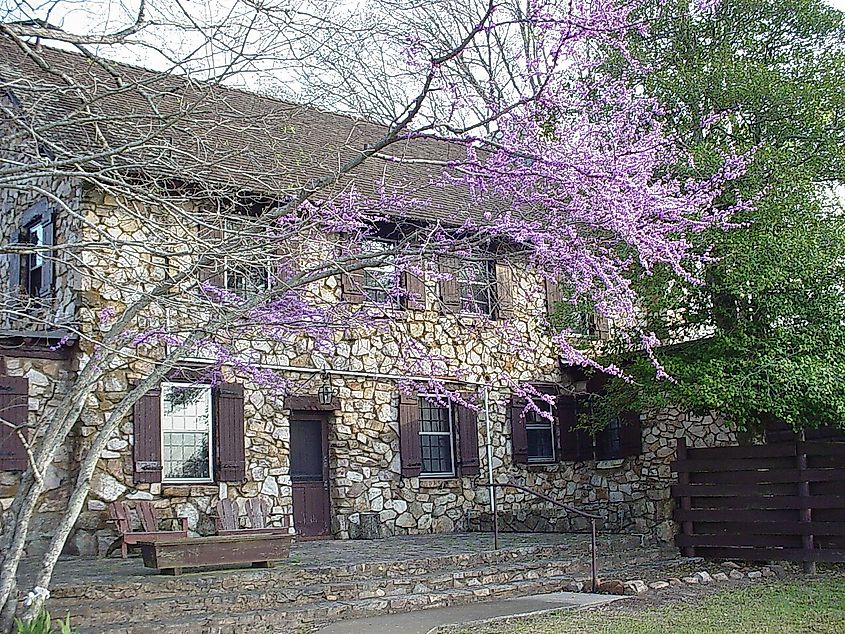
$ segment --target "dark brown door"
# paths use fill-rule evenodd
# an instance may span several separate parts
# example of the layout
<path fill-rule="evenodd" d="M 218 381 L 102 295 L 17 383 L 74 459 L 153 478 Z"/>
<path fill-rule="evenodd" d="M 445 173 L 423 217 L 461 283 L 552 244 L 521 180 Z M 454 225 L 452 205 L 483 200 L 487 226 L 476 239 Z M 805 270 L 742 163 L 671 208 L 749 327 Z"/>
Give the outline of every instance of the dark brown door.
<path fill-rule="evenodd" d="M 293 412 L 290 422 L 290 472 L 292 481 L 294 522 L 297 535 L 304 537 L 322 537 L 331 535 L 329 484 L 328 475 L 328 422 L 325 416 Z"/>

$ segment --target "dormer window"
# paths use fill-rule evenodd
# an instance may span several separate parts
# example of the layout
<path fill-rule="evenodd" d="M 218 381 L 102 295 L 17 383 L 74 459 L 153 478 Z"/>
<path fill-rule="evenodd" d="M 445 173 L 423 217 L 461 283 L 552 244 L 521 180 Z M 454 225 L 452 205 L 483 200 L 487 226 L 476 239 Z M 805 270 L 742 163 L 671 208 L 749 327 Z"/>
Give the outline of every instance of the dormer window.
<path fill-rule="evenodd" d="M 30 245 L 32 252 L 11 255 L 10 264 L 10 278 L 12 290 L 33 298 L 44 298 L 53 296 L 53 260 L 48 248 L 54 246 L 54 229 L 52 209 L 46 201 L 39 201 L 22 214 L 15 242 L 20 245 Z"/>

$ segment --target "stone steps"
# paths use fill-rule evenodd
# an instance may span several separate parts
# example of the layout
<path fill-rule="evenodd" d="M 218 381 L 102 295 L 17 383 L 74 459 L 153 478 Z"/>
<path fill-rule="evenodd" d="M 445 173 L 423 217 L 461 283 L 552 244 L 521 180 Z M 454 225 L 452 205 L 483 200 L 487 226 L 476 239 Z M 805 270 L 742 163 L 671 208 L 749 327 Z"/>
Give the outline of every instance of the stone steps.
<path fill-rule="evenodd" d="M 296 632 L 337 620 L 558 591 L 569 587 L 574 579 L 584 580 L 589 574 L 589 543 L 588 539 L 566 544 L 553 544 L 383 561 L 363 561 L 311 567 L 293 557 L 270 570 L 237 569 L 197 572 L 175 577 L 144 573 L 140 561 L 110 562 L 119 573 L 107 576 L 100 582 L 69 581 L 54 588 L 47 608 L 58 618 L 70 613 L 71 623 L 82 632 L 117 634 L 196 634 L 258 632 Z M 614 543 L 600 542 L 599 553 L 603 574 L 655 556 L 653 552 L 640 551 L 638 539 L 615 539 Z"/>
<path fill-rule="evenodd" d="M 442 570 L 404 577 L 379 578 L 299 585 L 248 590 L 244 588 L 221 592 L 159 597 L 137 596 L 100 602 L 82 601 L 75 599 L 51 599 L 50 608 L 54 614 L 70 614 L 72 622 L 83 622 L 87 625 L 99 625 L 113 623 L 116 619 L 151 618 L 170 614 L 211 613 L 221 610 L 231 613 L 255 610 L 271 605 L 283 610 L 298 606 L 329 600 L 335 602 L 353 601 L 360 599 L 393 599 L 414 594 L 424 594 L 437 591 L 467 589 L 547 578 L 557 578 L 585 572 L 578 559 L 549 561 L 540 559 L 532 561 L 505 562 L 473 568 L 464 568 L 447 571 Z"/>
<path fill-rule="evenodd" d="M 333 621 L 465 604 L 475 602 L 560 591 L 566 589 L 572 581 L 571 576 L 550 576 L 539 579 L 531 579 L 500 584 L 482 585 L 470 588 L 460 588 L 402 595 L 342 601 L 324 601 L 291 608 L 270 607 L 235 613 L 225 610 L 212 613 L 182 614 L 177 617 L 153 621 L 147 618 L 134 617 L 124 618 L 118 623 L 96 626 L 83 626 L 82 631 L 93 634 L 240 634 L 244 632 L 308 632 Z"/>
<path fill-rule="evenodd" d="M 575 548 L 563 545 L 552 545 L 493 551 L 394 561 L 332 566 L 300 567 L 284 562 L 276 568 L 264 570 L 236 569 L 191 573 L 176 577 L 148 574 L 128 577 L 124 580 L 108 583 L 55 585 L 51 590 L 52 599 L 105 600 L 126 599 L 136 597 L 147 599 L 198 593 L 210 594 L 246 590 L 277 589 L 280 585 L 291 587 L 335 583 L 339 580 L 348 581 L 415 577 L 453 568 L 460 569 L 502 564 L 507 562 L 546 561 L 589 557 L 589 543 Z M 139 560 L 132 563 L 140 569 L 142 565 Z"/>

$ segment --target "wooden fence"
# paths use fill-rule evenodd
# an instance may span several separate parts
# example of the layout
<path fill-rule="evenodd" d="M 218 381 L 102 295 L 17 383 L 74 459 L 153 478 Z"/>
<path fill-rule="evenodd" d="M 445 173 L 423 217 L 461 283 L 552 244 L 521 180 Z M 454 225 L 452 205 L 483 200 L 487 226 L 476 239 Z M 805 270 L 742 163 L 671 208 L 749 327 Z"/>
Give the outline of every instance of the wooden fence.
<path fill-rule="evenodd" d="M 671 488 L 676 502 L 675 518 L 682 527 L 675 541 L 684 555 L 755 561 L 845 562 L 845 442 L 825 441 L 805 441 L 738 447 L 688 448 L 681 439 L 673 469 L 678 475 L 678 483 Z"/>

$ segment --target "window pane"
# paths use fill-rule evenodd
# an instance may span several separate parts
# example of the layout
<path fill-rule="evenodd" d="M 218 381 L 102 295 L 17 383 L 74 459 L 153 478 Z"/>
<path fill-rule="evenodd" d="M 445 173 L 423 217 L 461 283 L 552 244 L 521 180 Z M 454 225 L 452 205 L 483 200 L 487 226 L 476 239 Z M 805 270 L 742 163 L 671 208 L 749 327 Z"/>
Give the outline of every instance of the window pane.
<path fill-rule="evenodd" d="M 164 471 L 163 476 L 168 479 L 210 479 L 208 434 L 199 432 L 189 433 L 182 433 L 164 432 Z"/>
<path fill-rule="evenodd" d="M 423 434 L 421 440 L 422 474 L 451 474 L 453 471 L 451 449 L 451 440 L 449 435 L 443 434 Z"/>
<path fill-rule="evenodd" d="M 528 448 L 528 459 L 532 461 L 554 461 L 553 434 L 551 428 L 529 428 L 526 430 L 527 434 Z"/>
<path fill-rule="evenodd" d="M 209 453 L 211 424 L 211 387 L 205 386 L 162 385 L 163 476 L 166 479 L 210 479 Z"/>
<path fill-rule="evenodd" d="M 420 399 L 420 428 L 422 432 L 439 432 L 450 433 L 450 424 L 449 415 L 450 411 L 448 407 L 441 407 L 424 399 Z"/>
<path fill-rule="evenodd" d="M 525 413 L 525 417 L 528 447 L 528 461 L 545 462 L 550 462 L 555 460 L 554 447 L 554 437 L 553 409 L 551 405 L 545 401 L 534 399 L 534 405 L 547 416 L 533 410 L 529 410 Z"/>
<path fill-rule="evenodd" d="M 605 435 L 607 446 L 606 448 L 609 455 L 613 455 L 620 452 L 622 444 L 621 439 L 621 422 L 618 417 L 614 417 L 608 424 Z"/>

